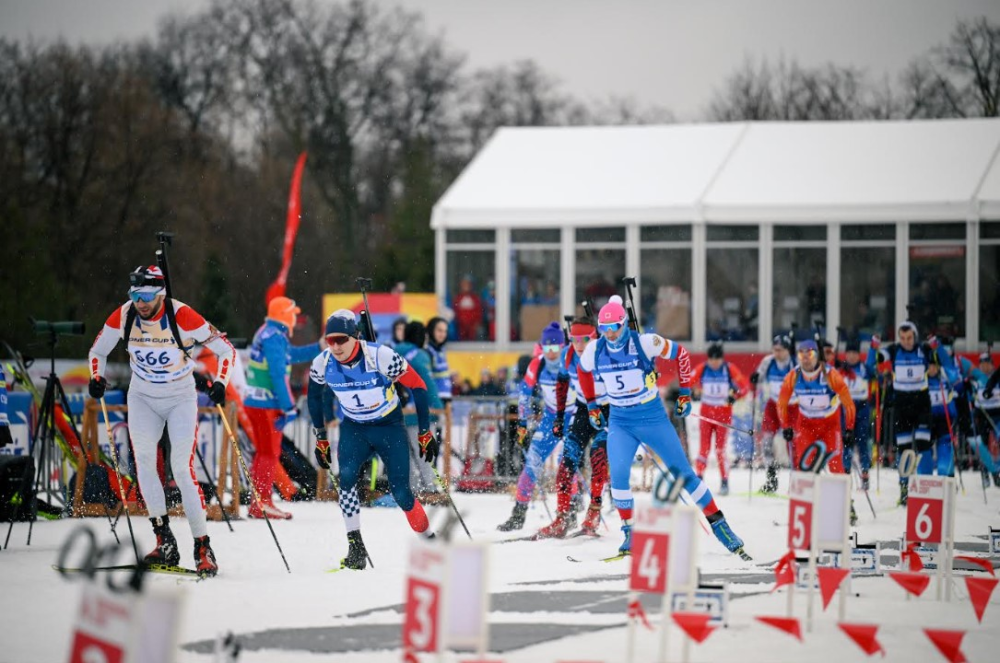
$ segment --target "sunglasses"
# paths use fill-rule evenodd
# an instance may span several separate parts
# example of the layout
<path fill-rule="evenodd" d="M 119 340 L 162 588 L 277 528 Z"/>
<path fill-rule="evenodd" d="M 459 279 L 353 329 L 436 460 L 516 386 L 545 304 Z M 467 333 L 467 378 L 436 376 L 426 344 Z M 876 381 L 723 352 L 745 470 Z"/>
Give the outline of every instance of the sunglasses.
<path fill-rule="evenodd" d="M 151 303 L 162 293 L 158 292 L 130 292 L 129 295 L 134 304 L 141 301 L 147 303 Z"/>
<path fill-rule="evenodd" d="M 798 350 L 799 357 L 816 358 L 818 355 L 816 351 L 817 350 L 807 349 L 805 350 Z"/>
<path fill-rule="evenodd" d="M 592 339 L 590 335 L 586 335 L 584 336 L 572 336 L 571 341 L 575 343 L 582 342 L 586 342 Z"/>
<path fill-rule="evenodd" d="M 555 353 L 561 351 L 561 346 L 557 344 L 550 344 L 544 345 L 542 347 L 544 353 Z"/>
<path fill-rule="evenodd" d="M 333 335 L 325 337 L 328 344 L 340 346 L 345 344 L 349 341 L 351 337 L 346 335 Z"/>
<path fill-rule="evenodd" d="M 621 330 L 624 326 L 624 322 L 615 322 L 613 323 L 602 323 L 598 325 L 598 329 L 601 334 L 604 334 L 610 332 L 615 332 Z"/>

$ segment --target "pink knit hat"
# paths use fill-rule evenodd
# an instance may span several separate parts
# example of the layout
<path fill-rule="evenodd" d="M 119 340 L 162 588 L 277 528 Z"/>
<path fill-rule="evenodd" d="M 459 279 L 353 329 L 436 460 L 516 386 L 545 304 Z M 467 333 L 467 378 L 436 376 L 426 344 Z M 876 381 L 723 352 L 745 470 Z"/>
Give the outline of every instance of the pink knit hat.
<path fill-rule="evenodd" d="M 598 317 L 598 325 L 618 323 L 624 324 L 627 319 L 627 314 L 623 306 L 623 301 L 621 297 L 613 294 L 608 303 L 601 308 Z"/>

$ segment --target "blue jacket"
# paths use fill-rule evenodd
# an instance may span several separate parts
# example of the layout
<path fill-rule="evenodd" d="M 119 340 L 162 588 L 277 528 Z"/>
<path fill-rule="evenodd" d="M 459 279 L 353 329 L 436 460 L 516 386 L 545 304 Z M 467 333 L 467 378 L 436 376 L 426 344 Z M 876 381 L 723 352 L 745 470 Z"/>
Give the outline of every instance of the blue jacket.
<path fill-rule="evenodd" d="M 320 352 L 319 342 L 303 346 L 292 346 L 288 338 L 288 326 L 268 318 L 255 334 L 251 347 L 247 371 L 248 392 L 243 404 L 247 407 L 287 410 L 293 408 L 294 404 L 288 380 L 292 364 L 312 361 Z"/>
<path fill-rule="evenodd" d="M 430 354 L 412 343 L 404 341 L 393 348 L 416 370 L 427 386 L 428 406 L 432 409 L 443 409 L 443 403 L 440 398 L 437 382 L 433 379 L 431 358 Z"/>

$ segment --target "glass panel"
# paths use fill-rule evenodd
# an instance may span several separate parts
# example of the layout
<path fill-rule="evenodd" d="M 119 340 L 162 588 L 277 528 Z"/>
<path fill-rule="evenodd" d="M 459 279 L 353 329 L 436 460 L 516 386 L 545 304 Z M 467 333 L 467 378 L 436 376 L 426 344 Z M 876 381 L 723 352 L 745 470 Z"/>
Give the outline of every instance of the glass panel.
<path fill-rule="evenodd" d="M 721 249 L 707 249 L 706 254 L 707 304 L 707 322 L 706 333 L 708 340 L 758 340 L 758 319 L 759 309 L 757 280 L 759 256 L 757 248 Z"/>
<path fill-rule="evenodd" d="M 909 279 L 912 307 L 910 317 L 918 326 L 922 338 L 932 333 L 941 336 L 963 337 L 965 333 L 964 323 L 965 313 L 965 246 L 920 246 L 909 248 Z"/>
<path fill-rule="evenodd" d="M 794 321 L 801 330 L 811 330 L 817 322 L 826 318 L 826 248 L 775 248 L 773 252 L 773 313 L 772 322 L 773 334 L 789 333 Z"/>
<path fill-rule="evenodd" d="M 858 225 L 845 225 L 841 227 L 841 238 L 845 241 L 862 241 L 895 240 L 896 230 L 895 225 L 889 224 L 860 224 Z"/>
<path fill-rule="evenodd" d="M 983 239 L 1000 239 L 1000 222 L 981 222 L 980 229 L 980 237 Z"/>
<path fill-rule="evenodd" d="M 721 225 L 707 225 L 706 232 L 707 241 L 756 241 L 759 237 L 759 227 L 754 225 L 733 225 L 729 226 Z"/>
<path fill-rule="evenodd" d="M 658 333 L 668 338 L 679 340 L 691 340 L 691 293 L 692 253 L 690 249 L 647 249 L 641 251 L 641 269 L 639 281 L 640 317 L 644 330 Z"/>
<path fill-rule="evenodd" d="M 454 312 L 454 319 L 450 325 L 449 336 L 452 340 L 470 341 L 494 340 L 495 310 L 495 251 L 447 251 L 447 289 L 446 298 Z"/>
<path fill-rule="evenodd" d="M 625 298 L 622 280 L 625 276 L 625 251 L 618 249 L 590 249 L 576 251 L 576 279 L 575 302 L 579 303 L 589 298 L 594 307 L 595 313 L 616 293 Z M 582 309 L 578 307 L 578 313 L 582 314 Z"/>
<path fill-rule="evenodd" d="M 804 226 L 796 225 L 794 226 L 775 226 L 773 238 L 776 241 L 825 241 L 827 237 L 827 226 Z"/>
<path fill-rule="evenodd" d="M 542 330 L 548 323 L 554 320 L 562 324 L 559 292 L 560 254 L 558 250 L 522 250 L 511 250 L 511 271 L 512 279 L 511 306 L 512 340 L 520 340 L 533 341 L 539 338 Z"/>
<path fill-rule="evenodd" d="M 877 333 L 884 338 L 892 338 L 894 326 L 895 296 L 895 247 L 861 248 L 846 247 L 841 250 L 841 287 L 840 314 L 842 325 L 850 332 L 855 332 L 863 339 Z"/>
<path fill-rule="evenodd" d="M 561 231 L 558 229 L 513 229 L 511 232 L 511 241 L 514 243 L 560 243 L 561 239 Z"/>
<path fill-rule="evenodd" d="M 645 226 L 640 229 L 640 240 L 643 242 L 687 242 L 692 240 L 692 229 L 690 225 L 668 225 L 666 226 Z"/>
<path fill-rule="evenodd" d="M 909 234 L 911 240 L 930 240 L 953 239 L 965 239 L 966 235 L 966 225 L 961 223 L 914 223 L 909 226 Z"/>
<path fill-rule="evenodd" d="M 495 240 L 495 230 L 490 230 L 452 229 L 446 230 L 446 243 L 493 243 Z"/>
<path fill-rule="evenodd" d="M 1000 341 L 1000 245 L 980 246 L 980 268 L 979 272 L 980 294 L 979 310 L 980 314 L 980 341 Z"/>
<path fill-rule="evenodd" d="M 594 243 L 625 242 L 625 227 L 613 227 L 611 228 L 578 228 L 576 231 L 576 241 L 579 243 Z"/>

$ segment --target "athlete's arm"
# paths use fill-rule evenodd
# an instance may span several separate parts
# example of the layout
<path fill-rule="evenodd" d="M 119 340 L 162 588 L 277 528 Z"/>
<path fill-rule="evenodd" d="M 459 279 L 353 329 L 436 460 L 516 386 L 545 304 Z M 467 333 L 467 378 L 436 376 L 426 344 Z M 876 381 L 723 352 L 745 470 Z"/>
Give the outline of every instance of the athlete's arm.
<path fill-rule="evenodd" d="M 641 334 L 640 341 L 643 350 L 649 358 L 658 357 L 669 360 L 676 360 L 678 365 L 679 388 L 690 390 L 692 382 L 692 373 L 690 357 L 686 349 L 678 343 L 672 340 L 664 338 L 656 334 Z"/>
<path fill-rule="evenodd" d="M 186 336 L 207 347 L 215 353 L 219 359 L 218 372 L 214 379 L 227 386 L 232 375 L 236 353 L 235 349 L 223 334 L 189 306 L 183 305 L 176 309 L 174 315 L 177 325 L 182 337 Z M 164 305 L 172 305 L 169 301 Z"/>
<path fill-rule="evenodd" d="M 828 383 L 838 396 L 845 415 L 845 430 L 854 430 L 855 426 L 856 410 L 849 388 L 843 378 L 837 370 L 829 370 L 827 374 Z"/>
<path fill-rule="evenodd" d="M 692 380 L 694 395 L 699 396 L 702 390 L 702 383 L 703 375 L 706 365 L 704 362 L 695 367 L 692 377 Z"/>
<path fill-rule="evenodd" d="M 520 386 L 518 400 L 518 412 L 519 420 L 524 421 L 528 418 L 531 400 L 536 386 L 540 370 L 541 356 L 536 356 L 530 362 Z"/>
<path fill-rule="evenodd" d="M 995 389 L 1000 381 L 1000 368 L 997 368 L 992 374 L 986 382 L 984 387 L 984 391 L 991 391 Z"/>
<path fill-rule="evenodd" d="M 398 376 L 397 381 L 401 384 L 409 388 L 412 394 L 418 420 L 418 431 L 422 433 L 426 431 L 430 430 L 430 423 L 428 393 L 426 384 L 417 372 L 412 366 L 407 366 L 406 370 Z"/>
<path fill-rule="evenodd" d="M 778 396 L 777 407 L 779 419 L 782 428 L 788 428 L 788 405 L 792 395 L 797 377 L 795 370 L 792 370 L 785 376 Z"/>
<path fill-rule="evenodd" d="M 309 381 L 307 392 L 307 404 L 313 427 L 321 429 L 325 428 L 324 407 L 324 394 L 326 390 L 325 376 L 326 364 L 329 357 L 329 350 L 319 354 L 313 361 L 310 368 Z"/>
<path fill-rule="evenodd" d="M 103 376 L 107 358 L 117 345 L 122 335 L 122 313 L 129 304 L 125 304 L 114 311 L 105 322 L 104 326 L 95 339 L 88 355 L 88 360 L 91 378 L 97 378 Z"/>
<path fill-rule="evenodd" d="M 575 351 L 573 347 L 569 346 L 563 354 L 561 358 L 560 366 L 555 393 L 556 397 L 556 408 L 557 412 L 563 412 L 565 411 L 570 379 L 569 371 Z"/>
<path fill-rule="evenodd" d="M 732 364 L 729 364 L 730 378 L 730 384 L 736 393 L 735 395 L 737 399 L 742 398 L 750 392 L 750 385 L 747 378 L 738 367 Z"/>

